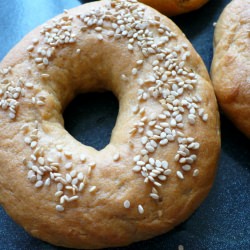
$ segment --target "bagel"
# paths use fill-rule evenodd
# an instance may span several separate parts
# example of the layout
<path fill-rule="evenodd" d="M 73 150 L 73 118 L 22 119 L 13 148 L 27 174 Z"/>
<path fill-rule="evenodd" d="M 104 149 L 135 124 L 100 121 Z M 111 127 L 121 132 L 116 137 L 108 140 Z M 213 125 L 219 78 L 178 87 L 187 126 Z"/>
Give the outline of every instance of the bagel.
<path fill-rule="evenodd" d="M 141 0 L 139 1 L 150 6 L 163 13 L 168 16 L 173 16 L 189 12 L 195 10 L 199 9 L 201 7 L 206 3 L 209 1 L 207 0 L 160 0 Z"/>
<path fill-rule="evenodd" d="M 249 34 L 250 26 L 250 0 L 235 0 L 226 6 L 217 23 L 214 36 L 214 55 L 211 70 L 211 75 L 218 101 L 220 106 L 224 112 L 241 131 L 250 139 L 250 56 L 250 38 Z"/>
<path fill-rule="evenodd" d="M 99 248 L 128 245 L 133 242 L 148 239 L 168 231 L 188 218 L 206 197 L 213 183 L 220 147 L 219 119 L 216 100 L 211 82 L 203 62 L 185 36 L 174 23 L 153 9 L 135 1 L 116 0 L 89 3 L 65 12 L 37 28 L 25 37 L 6 56 L 1 63 L 0 104 L 0 203 L 11 217 L 33 236 L 55 245 L 74 248 Z M 100 151 L 82 144 L 76 140 L 64 129 L 62 112 L 77 94 L 110 89 L 119 99 L 119 113 L 109 144 Z"/>

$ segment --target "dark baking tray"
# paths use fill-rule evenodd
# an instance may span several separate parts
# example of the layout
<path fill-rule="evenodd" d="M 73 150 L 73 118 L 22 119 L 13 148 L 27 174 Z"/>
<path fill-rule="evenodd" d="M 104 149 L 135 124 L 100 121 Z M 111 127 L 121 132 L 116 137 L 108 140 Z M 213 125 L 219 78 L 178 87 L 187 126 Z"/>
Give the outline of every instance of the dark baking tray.
<path fill-rule="evenodd" d="M 186 250 L 206 249 L 231 250 L 250 249 L 250 144 L 248 139 L 235 128 L 222 113 L 221 117 L 222 147 L 217 176 L 212 190 L 206 200 L 190 218 L 170 232 L 150 240 L 133 244 L 132 246 L 117 249 L 129 250 L 136 249 L 140 250 L 157 249 L 177 250 L 179 245 L 183 245 Z M 99 94 L 94 93 L 78 96 L 67 108 L 64 115 L 66 129 L 80 141 L 88 145 L 95 146 L 98 150 L 108 144 L 112 129 L 115 123 L 119 105 L 115 97 L 110 93 Z M 26 34 L 38 25 L 67 9 L 85 2 L 74 0 L 0 0 L 0 61 L 11 48 Z M 217 21 L 219 14 L 230 0 L 211 0 L 204 7 L 197 11 L 177 17 L 173 19 L 185 33 L 201 56 L 209 71 L 212 58 L 213 50 L 212 44 L 214 27 L 213 23 Z M 42 249 L 47 250 L 60 249 L 31 237 L 19 226 L 13 222 L 0 206 L 0 250 L 38 250 Z"/>

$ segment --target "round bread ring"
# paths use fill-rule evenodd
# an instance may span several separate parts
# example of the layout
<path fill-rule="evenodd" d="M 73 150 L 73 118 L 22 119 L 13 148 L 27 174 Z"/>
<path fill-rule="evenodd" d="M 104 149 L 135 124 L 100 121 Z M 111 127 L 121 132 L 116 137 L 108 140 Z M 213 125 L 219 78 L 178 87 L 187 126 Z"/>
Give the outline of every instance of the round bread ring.
<path fill-rule="evenodd" d="M 139 1 L 150 6 L 163 13 L 168 16 L 173 16 L 189 12 L 195 10 L 199 9 L 201 7 L 206 3 L 209 1 L 207 0 L 184 0 L 186 1 L 180 0 L 141 0 Z"/>
<path fill-rule="evenodd" d="M 234 0 L 225 8 L 216 25 L 214 37 L 214 55 L 211 70 L 211 74 L 218 101 L 222 109 L 225 113 L 240 130 L 250 139 L 250 76 L 249 72 L 250 68 L 250 39 L 249 35 L 250 23 L 250 0 Z"/>
<path fill-rule="evenodd" d="M 56 245 L 78 248 L 100 248 L 126 245 L 136 241 L 145 240 L 168 231 L 188 218 L 204 199 L 211 188 L 215 174 L 220 145 L 219 120 L 216 100 L 208 74 L 201 59 L 176 25 L 155 10 L 137 2 L 120 0 L 108 2 L 103 1 L 86 4 L 66 12 L 34 30 L 12 49 L 1 63 L 0 150 L 0 203 L 11 217 L 33 236 Z M 78 93 L 104 90 L 112 90 L 119 100 L 119 115 L 109 144 L 100 151 L 82 144 L 76 140 L 64 129 L 62 113 L 65 107 Z M 127 37 L 115 36 L 112 30 L 125 16 L 134 34 L 134 41 Z M 143 32 L 148 41 L 148 47 L 141 51 L 138 42 L 143 40 Z M 105 16 L 105 21 L 101 21 L 101 16 Z"/>

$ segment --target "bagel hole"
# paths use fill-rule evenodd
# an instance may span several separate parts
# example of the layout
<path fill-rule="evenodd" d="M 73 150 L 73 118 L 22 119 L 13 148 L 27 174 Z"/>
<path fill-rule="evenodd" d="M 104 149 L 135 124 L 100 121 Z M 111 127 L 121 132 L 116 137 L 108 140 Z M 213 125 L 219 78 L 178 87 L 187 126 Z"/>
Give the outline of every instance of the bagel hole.
<path fill-rule="evenodd" d="M 118 113 L 119 108 L 119 104 L 117 99 L 112 92 L 105 92 L 101 93 L 91 93 L 81 94 L 75 97 L 69 104 L 66 108 L 63 114 L 64 120 L 64 125 L 66 130 L 77 140 L 85 145 L 90 146 L 98 150 L 102 149 L 109 144 L 111 136 L 112 131 L 115 125 Z"/>

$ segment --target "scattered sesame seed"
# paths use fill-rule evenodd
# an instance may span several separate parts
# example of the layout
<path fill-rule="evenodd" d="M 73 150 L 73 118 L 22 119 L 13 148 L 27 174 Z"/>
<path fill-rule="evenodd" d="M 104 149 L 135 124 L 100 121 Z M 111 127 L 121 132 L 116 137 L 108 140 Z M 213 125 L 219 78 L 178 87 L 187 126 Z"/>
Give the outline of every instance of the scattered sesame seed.
<path fill-rule="evenodd" d="M 135 172 L 137 172 L 141 171 L 141 166 L 135 165 L 137 166 L 134 166 L 132 170 Z"/>
<path fill-rule="evenodd" d="M 88 165 L 92 168 L 94 168 L 96 165 L 96 163 L 94 162 L 90 162 Z"/>
<path fill-rule="evenodd" d="M 120 155 L 121 154 L 117 153 L 113 156 L 113 160 L 116 161 L 118 161 L 120 159 Z"/>
<path fill-rule="evenodd" d="M 76 200 L 79 199 L 79 196 L 76 195 L 71 197 L 68 199 L 68 202 L 71 202 Z"/>
<path fill-rule="evenodd" d="M 128 79 L 128 77 L 124 74 L 122 74 L 121 77 L 122 80 L 127 81 Z"/>
<path fill-rule="evenodd" d="M 196 168 L 193 172 L 193 176 L 195 177 L 199 175 L 199 170 L 197 169 Z"/>
<path fill-rule="evenodd" d="M 36 141 L 32 141 L 30 144 L 31 149 L 32 148 L 35 148 L 37 146 L 37 142 Z"/>
<path fill-rule="evenodd" d="M 202 117 L 202 120 L 206 122 L 208 119 L 208 114 L 204 114 Z"/>
<path fill-rule="evenodd" d="M 55 193 L 55 197 L 59 197 L 63 195 L 63 191 L 58 191 Z"/>
<path fill-rule="evenodd" d="M 184 246 L 183 245 L 179 245 L 178 248 L 178 250 L 184 250 Z"/>
<path fill-rule="evenodd" d="M 67 162 L 64 167 L 67 169 L 71 169 L 72 167 L 72 162 Z"/>
<path fill-rule="evenodd" d="M 141 215 L 142 214 L 144 213 L 144 209 L 142 205 L 138 205 L 138 211 Z"/>
<path fill-rule="evenodd" d="M 35 185 L 36 188 L 39 188 L 43 186 L 43 181 L 40 180 L 36 182 Z"/>
<path fill-rule="evenodd" d="M 176 173 L 178 177 L 178 178 L 183 179 L 184 179 L 183 173 L 181 171 L 177 171 Z"/>
<path fill-rule="evenodd" d="M 69 151 L 64 151 L 64 155 L 68 158 L 71 158 L 72 157 L 72 153 Z"/>
<path fill-rule="evenodd" d="M 44 78 L 49 78 L 50 75 L 48 74 L 41 74 L 41 77 Z"/>
<path fill-rule="evenodd" d="M 128 44 L 128 49 L 129 51 L 133 51 L 134 47 L 132 46 L 134 45 Z"/>
<path fill-rule="evenodd" d="M 34 49 L 34 46 L 33 45 L 29 45 L 27 48 L 27 51 L 30 52 Z"/>
<path fill-rule="evenodd" d="M 130 208 L 130 201 L 129 200 L 125 200 L 123 205 L 125 205 L 123 206 L 127 209 Z"/>
<path fill-rule="evenodd" d="M 85 162 L 86 160 L 86 155 L 85 154 L 81 154 L 80 157 L 81 162 Z"/>
<path fill-rule="evenodd" d="M 95 186 L 91 186 L 89 189 L 89 193 L 95 192 L 97 187 Z"/>
<path fill-rule="evenodd" d="M 159 195 L 155 193 L 151 193 L 150 196 L 152 198 L 156 200 L 160 199 L 159 198 Z"/>
<path fill-rule="evenodd" d="M 184 171 L 190 171 L 191 170 L 191 166 L 187 164 L 185 165 L 183 165 L 182 168 Z"/>
<path fill-rule="evenodd" d="M 98 34 L 97 37 L 98 40 L 102 41 L 103 40 L 103 36 L 100 34 Z"/>
<path fill-rule="evenodd" d="M 136 75 L 138 71 L 136 68 L 133 68 L 132 71 L 132 75 Z"/>
<path fill-rule="evenodd" d="M 64 207 L 61 205 L 56 205 L 56 209 L 59 213 L 60 212 L 64 211 Z"/>

